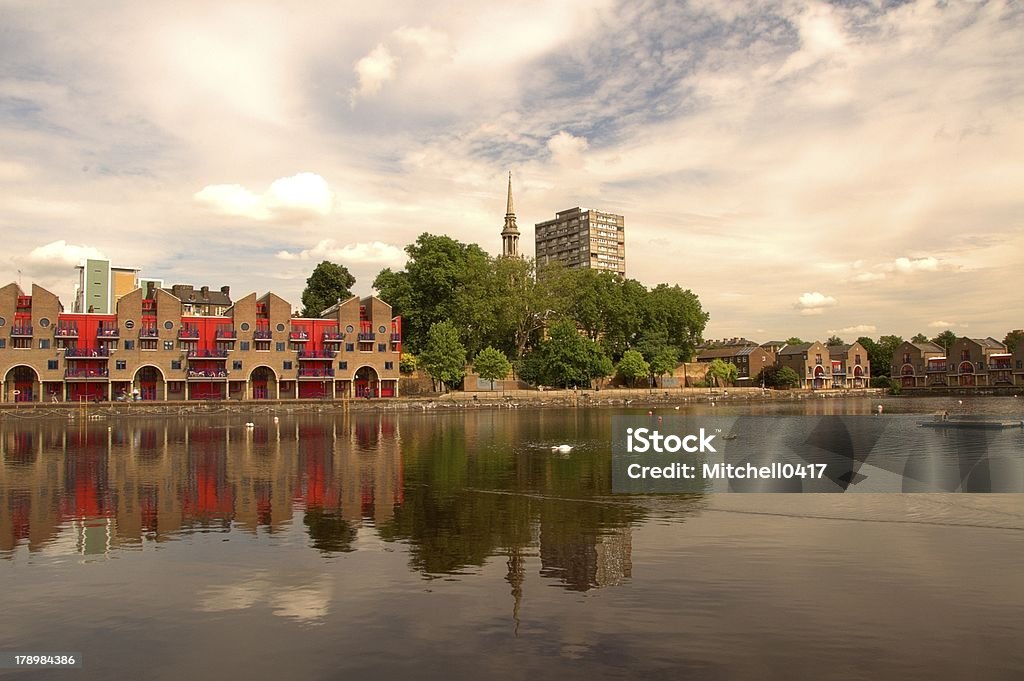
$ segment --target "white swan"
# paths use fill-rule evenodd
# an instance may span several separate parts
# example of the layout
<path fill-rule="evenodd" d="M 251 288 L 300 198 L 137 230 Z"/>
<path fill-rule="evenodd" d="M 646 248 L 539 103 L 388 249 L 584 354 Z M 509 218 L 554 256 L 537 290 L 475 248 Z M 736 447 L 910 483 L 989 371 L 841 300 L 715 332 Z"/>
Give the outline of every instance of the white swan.
<path fill-rule="evenodd" d="M 246 428 L 251 429 L 253 429 L 255 426 L 256 425 L 252 422 L 249 422 L 245 423 Z"/>
<path fill-rule="evenodd" d="M 566 444 L 559 445 L 550 447 L 552 452 L 564 453 L 568 453 L 572 451 L 573 446 Z"/>

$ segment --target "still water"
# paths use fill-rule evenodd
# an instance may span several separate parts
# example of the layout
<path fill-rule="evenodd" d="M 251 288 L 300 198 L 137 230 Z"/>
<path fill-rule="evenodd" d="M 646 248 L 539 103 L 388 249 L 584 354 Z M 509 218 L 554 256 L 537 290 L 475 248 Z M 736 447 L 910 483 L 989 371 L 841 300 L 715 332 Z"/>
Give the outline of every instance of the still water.
<path fill-rule="evenodd" d="M 283 679 L 439 678 L 910 679 L 1024 679 L 1024 495 L 939 494 L 626 496 L 611 494 L 611 418 L 624 410 L 516 410 L 411 413 L 289 414 L 228 417 L 141 418 L 85 422 L 29 418 L 0 420 L 0 651 L 73 651 L 83 654 L 82 670 L 1 672 L 13 678 Z M 733 406 L 686 406 L 683 413 L 750 414 L 870 413 L 878 399 Z M 973 401 L 882 399 L 888 413 L 941 411 L 1021 416 L 1024 399 L 983 398 Z M 552 444 L 574 443 L 569 455 L 551 454 Z"/>

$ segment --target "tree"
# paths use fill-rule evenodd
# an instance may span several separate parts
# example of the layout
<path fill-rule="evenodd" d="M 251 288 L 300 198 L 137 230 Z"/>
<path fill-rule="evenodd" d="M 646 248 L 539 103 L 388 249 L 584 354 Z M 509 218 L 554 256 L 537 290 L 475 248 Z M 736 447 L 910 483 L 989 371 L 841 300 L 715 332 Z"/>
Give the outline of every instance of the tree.
<path fill-rule="evenodd" d="M 323 311 L 340 301 L 346 300 L 352 296 L 351 288 L 356 281 L 345 266 L 327 261 L 323 261 L 316 266 L 306 282 L 306 287 L 302 294 L 303 311 L 301 316 L 314 318 L 319 317 Z"/>
<path fill-rule="evenodd" d="M 1017 330 L 1013 330 L 1007 333 L 1003 341 L 1007 348 L 1008 352 L 1013 353 L 1016 349 L 1019 343 L 1024 340 L 1024 330 L 1019 329 Z"/>
<path fill-rule="evenodd" d="M 401 355 L 399 368 L 402 375 L 412 375 L 418 367 L 418 361 L 416 357 L 408 353 L 403 352 Z"/>
<path fill-rule="evenodd" d="M 716 358 L 710 364 L 706 373 L 706 379 L 710 385 L 715 382 L 722 385 L 727 385 L 735 382 L 738 378 L 738 369 L 735 365 Z"/>
<path fill-rule="evenodd" d="M 922 333 L 918 333 L 912 337 L 910 342 L 915 343 L 924 343 L 929 342 L 928 337 Z"/>
<path fill-rule="evenodd" d="M 649 374 L 650 370 L 650 366 L 639 351 L 635 350 L 628 350 L 623 353 L 622 357 L 617 366 L 618 373 L 628 380 L 631 386 L 634 387 L 637 379 L 642 377 L 646 378 Z"/>
<path fill-rule="evenodd" d="M 551 326 L 548 339 L 542 342 L 536 350 L 528 355 L 520 365 L 520 375 L 525 380 L 560 387 L 589 387 L 592 380 L 610 375 L 613 370 L 613 365 L 598 343 L 579 334 L 574 323 L 566 319 Z"/>
<path fill-rule="evenodd" d="M 768 366 L 763 368 L 754 381 L 762 384 L 767 387 L 781 389 L 788 389 L 798 386 L 800 382 L 800 378 L 796 372 L 790 367 Z"/>
<path fill-rule="evenodd" d="M 798 337 L 791 337 L 785 341 L 787 345 L 796 345 L 803 344 L 805 341 Z"/>
<path fill-rule="evenodd" d="M 668 344 L 674 347 L 684 361 L 691 360 L 695 355 L 696 345 L 701 342 L 702 335 L 710 316 L 702 308 L 698 297 L 691 290 L 659 283 L 647 296 L 646 317 L 643 328 L 653 332 L 662 331 L 666 333 Z"/>
<path fill-rule="evenodd" d="M 889 375 L 891 371 L 892 358 L 895 351 L 904 341 L 902 337 L 894 335 L 883 335 L 878 340 L 874 349 L 875 355 L 871 356 L 871 348 L 868 349 L 868 354 L 871 365 L 873 375 Z M 874 372 L 877 365 L 878 373 Z"/>
<path fill-rule="evenodd" d="M 660 378 L 666 374 L 672 372 L 675 368 L 678 362 L 678 352 L 672 346 L 664 346 L 650 361 L 650 370 L 653 376 Z"/>
<path fill-rule="evenodd" d="M 952 330 L 946 330 L 936 336 L 937 337 L 932 338 L 932 342 L 948 351 L 956 342 L 958 339 L 957 335 Z"/>
<path fill-rule="evenodd" d="M 836 335 L 831 335 L 826 342 L 826 345 L 830 347 L 841 346 L 845 344 L 842 338 L 841 338 Z"/>
<path fill-rule="evenodd" d="M 474 361 L 474 370 L 480 377 L 491 382 L 491 388 L 493 389 L 495 380 L 505 378 L 511 369 L 511 364 L 502 352 L 490 346 L 480 351 Z"/>
<path fill-rule="evenodd" d="M 458 331 L 450 321 L 444 321 L 433 324 L 429 329 L 425 348 L 420 355 L 420 363 L 435 382 L 439 382 L 449 389 L 461 381 L 465 373 L 466 351 L 459 339 Z"/>

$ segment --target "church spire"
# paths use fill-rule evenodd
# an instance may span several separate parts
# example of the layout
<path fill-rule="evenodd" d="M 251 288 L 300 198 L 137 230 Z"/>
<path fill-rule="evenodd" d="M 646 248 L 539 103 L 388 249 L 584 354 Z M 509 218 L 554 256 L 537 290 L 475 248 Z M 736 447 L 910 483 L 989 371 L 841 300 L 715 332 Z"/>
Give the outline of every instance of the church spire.
<path fill-rule="evenodd" d="M 510 170 L 509 174 L 507 200 L 507 207 L 504 222 L 504 226 L 501 233 L 502 239 L 502 255 L 508 257 L 519 257 L 518 246 L 518 242 L 520 234 L 516 224 L 512 193 L 512 175 Z"/>

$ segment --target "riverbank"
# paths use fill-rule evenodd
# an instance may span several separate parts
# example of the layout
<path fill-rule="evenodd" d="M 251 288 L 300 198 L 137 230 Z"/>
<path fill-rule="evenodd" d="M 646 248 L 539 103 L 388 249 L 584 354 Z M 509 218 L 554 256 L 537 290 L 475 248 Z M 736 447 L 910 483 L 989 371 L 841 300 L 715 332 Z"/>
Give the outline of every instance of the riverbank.
<path fill-rule="evenodd" d="M 513 390 L 501 392 L 483 391 L 463 391 L 440 394 L 380 399 L 204 401 L 62 403 L 0 403 L 0 418 L 17 418 L 51 416 L 79 418 L 143 415 L 168 415 L 234 413 L 279 413 L 341 411 L 405 411 L 448 410 L 472 408 L 513 409 L 517 408 L 631 406 L 718 402 L 727 403 L 789 401 L 871 396 L 881 395 L 884 391 L 876 389 L 820 391 L 786 390 L 762 390 L 758 388 L 678 388 L 668 389 L 546 390 Z"/>

